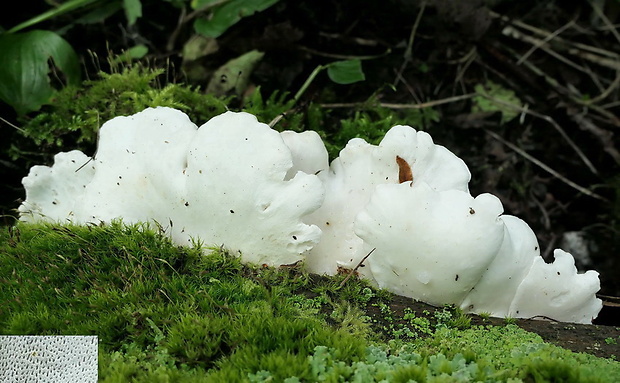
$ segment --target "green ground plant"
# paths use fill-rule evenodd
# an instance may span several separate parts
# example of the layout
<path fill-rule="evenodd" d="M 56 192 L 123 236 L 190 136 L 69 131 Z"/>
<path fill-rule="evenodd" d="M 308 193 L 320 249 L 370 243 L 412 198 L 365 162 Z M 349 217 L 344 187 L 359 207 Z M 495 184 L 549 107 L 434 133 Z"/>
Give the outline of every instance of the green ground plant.
<path fill-rule="evenodd" d="M 117 116 L 134 114 L 148 107 L 166 106 L 176 108 L 186 112 L 198 125 L 225 111 L 230 98 L 220 98 L 203 93 L 199 89 L 179 84 L 162 85 L 163 70 L 136 65 L 131 67 L 120 68 L 112 73 L 100 73 L 98 79 L 86 81 L 79 86 L 69 86 L 58 92 L 45 110 L 23 124 L 20 131 L 25 140 L 11 146 L 11 155 L 13 159 L 30 157 L 33 145 L 37 147 L 37 152 L 43 152 L 52 155 L 61 150 L 82 149 L 93 150 L 96 143 L 98 131 L 103 123 Z"/>
<path fill-rule="evenodd" d="M 0 47 L 3 53 L 0 60 L 0 101 L 10 105 L 21 117 L 48 104 L 58 91 L 69 85 L 76 85 L 82 76 L 78 56 L 69 42 L 60 35 L 77 25 L 101 23 L 120 12 L 125 13 L 126 28 L 132 28 L 143 15 L 143 2 L 139 0 L 127 0 L 115 2 L 100 0 L 70 0 L 63 2 L 51 4 L 50 9 L 12 26 L 0 25 Z M 225 2 L 204 0 L 168 0 L 164 1 L 146 2 L 144 5 L 148 12 L 166 3 L 180 10 L 187 6 L 194 10 L 197 16 L 193 21 L 193 30 L 200 35 L 214 38 L 219 36 L 243 18 L 264 10 L 276 4 L 279 0 L 233 0 Z M 129 62 L 133 59 L 143 58 L 150 50 L 146 44 L 137 44 L 128 48 L 119 58 Z M 54 19 L 57 30 L 40 30 L 40 24 Z M 48 76 L 67 79 L 56 84 L 52 84 Z M 193 19 L 188 17 L 185 23 Z"/>
<path fill-rule="evenodd" d="M 85 81 L 77 85 L 67 86 L 55 93 L 46 107 L 33 117 L 25 118 L 10 146 L 9 155 L 14 160 L 24 160 L 27 166 L 51 162 L 51 157 L 58 152 L 78 149 L 88 153 L 94 153 L 99 129 L 103 123 L 117 116 L 131 115 L 150 107 L 164 106 L 178 109 L 186 113 L 195 124 L 200 125 L 215 116 L 228 110 L 243 111 L 256 115 L 259 121 L 269 124 L 279 131 L 288 130 L 300 131 L 315 130 L 323 137 L 331 159 L 335 158 L 350 139 L 358 137 L 376 145 L 391 127 L 398 124 L 408 124 L 419 129 L 427 128 L 439 120 L 439 116 L 431 109 L 405 111 L 398 113 L 383 107 L 371 98 L 352 112 L 322 108 L 319 102 L 298 107 L 296 98 L 285 92 L 276 91 L 268 95 L 263 94 L 260 87 L 243 99 L 233 96 L 215 96 L 198 87 L 168 82 L 165 70 L 140 64 L 129 65 L 117 62 L 110 56 L 111 73 L 100 72 L 98 78 Z M 322 98 L 330 102 L 332 95 L 326 93 Z"/>
<path fill-rule="evenodd" d="M 410 311 L 401 316 L 389 308 L 389 295 L 353 278 L 340 288 L 344 276 L 329 278 L 306 274 L 300 267 L 273 268 L 245 265 L 221 248 L 207 249 L 197 242 L 194 247 L 177 247 L 165 236 L 142 225 L 125 226 L 119 221 L 109 225 L 83 226 L 48 224 L 21 224 L 3 228 L 0 237 L 0 328 L 1 334 L 24 335 L 78 334 L 99 336 L 99 374 L 101 382 L 248 382 L 375 381 L 406 382 L 412 380 L 429 382 L 512 381 L 543 381 L 552 376 L 559 376 L 567 382 L 603 382 L 620 380 L 620 363 L 576 353 L 544 343 L 538 336 L 511 325 L 497 327 L 475 326 L 461 330 L 463 314 L 448 306 L 419 316 Z M 412 336 L 394 336 L 401 320 L 408 323 Z M 382 332 L 383 323 L 393 323 L 392 332 Z M 369 307 L 379 308 L 379 315 L 370 313 Z"/>

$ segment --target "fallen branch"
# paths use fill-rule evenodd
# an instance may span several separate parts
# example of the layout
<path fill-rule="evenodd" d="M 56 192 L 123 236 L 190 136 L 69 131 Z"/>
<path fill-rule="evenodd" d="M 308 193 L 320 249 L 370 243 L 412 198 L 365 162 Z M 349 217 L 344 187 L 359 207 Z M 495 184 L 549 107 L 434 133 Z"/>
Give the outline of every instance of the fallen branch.
<path fill-rule="evenodd" d="M 610 201 L 604 197 L 585 188 L 568 179 L 544 163 L 517 146 L 505 140 L 497 134 L 488 130 L 484 131 L 493 138 L 497 140 L 528 160 L 541 168 L 571 187 L 584 194 L 593 198 L 608 202 Z"/>
<path fill-rule="evenodd" d="M 497 99 L 481 93 L 480 95 L 498 104 L 532 116 L 546 121 L 554 127 L 562 137 L 577 154 L 588 168 L 591 172 L 598 175 L 599 173 L 592 163 L 578 146 L 552 117 L 535 112 L 526 107 L 523 107 Z"/>

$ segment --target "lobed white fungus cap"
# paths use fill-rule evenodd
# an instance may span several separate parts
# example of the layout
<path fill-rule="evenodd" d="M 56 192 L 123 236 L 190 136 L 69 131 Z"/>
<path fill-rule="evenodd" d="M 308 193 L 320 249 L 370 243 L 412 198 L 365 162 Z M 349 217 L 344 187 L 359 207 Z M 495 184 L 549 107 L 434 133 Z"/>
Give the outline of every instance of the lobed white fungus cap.
<path fill-rule="evenodd" d="M 398 155 L 410 165 L 413 176 L 413 183 L 420 181 L 427 183 L 434 190 L 457 190 L 468 192 L 468 184 L 472 176 L 463 160 L 443 146 L 435 144 L 428 133 L 416 130 L 408 126 L 396 125 L 388 131 L 379 146 L 390 149 L 382 152 L 379 156 L 383 161 L 394 161 L 394 156 Z"/>
<path fill-rule="evenodd" d="M 35 166 L 23 180 L 27 198 L 19 208 L 21 221 L 51 221 L 96 222 L 122 218 L 126 223 L 147 222 L 167 230 L 178 244 L 188 244 L 196 239 L 209 246 L 223 246 L 239 254 L 245 262 L 270 265 L 290 264 L 305 258 L 307 270 L 321 274 L 336 274 L 339 266 L 352 269 L 375 247 L 358 274 L 393 292 L 437 305 L 455 303 L 468 312 L 488 312 L 495 316 L 529 317 L 544 316 L 560 321 L 590 323 L 603 306 L 595 295 L 601 286 L 596 271 L 578 274 L 571 254 L 556 249 L 554 262 L 547 265 L 540 256 L 537 239 L 527 224 L 514 216 L 501 216 L 503 208 L 497 197 L 485 193 L 474 198 L 468 193 L 469 171 L 464 162 L 445 148 L 434 144 L 430 136 L 407 126 L 394 126 L 377 147 L 357 138 L 350 141 L 328 168 L 328 154 L 317 132 L 277 132 L 248 113 L 225 112 L 198 128 L 185 114 L 175 109 L 149 108 L 132 116 L 115 118 L 103 124 L 94 161 L 79 151 L 56 154 L 53 167 Z"/>
<path fill-rule="evenodd" d="M 596 293 L 600 288 L 599 274 L 595 271 L 591 270 L 582 274 L 578 273 L 572 255 L 557 248 L 554 252 L 555 262 L 548 264 L 540 257 L 536 258 L 530 271 L 520 284 L 515 297 L 511 305 L 509 315 L 518 318 L 528 318 L 542 316 L 550 318 L 558 321 L 590 324 L 602 308 L 602 301 L 596 297 Z"/>
<path fill-rule="evenodd" d="M 299 171 L 291 179 L 287 179 L 287 173 L 293 166 L 293 155 L 279 133 L 265 124 L 258 122 L 255 116 L 247 113 L 227 112 L 213 118 L 199 128 L 189 147 L 187 167 L 184 172 L 186 193 L 184 214 L 175 221 L 173 236 L 181 243 L 197 236 L 208 244 L 221 244 L 240 253 L 245 262 L 272 265 L 290 264 L 302 259 L 304 253 L 319 241 L 321 233 L 320 228 L 302 222 L 302 217 L 318 208 L 324 199 L 324 188 L 316 176 Z"/>
<path fill-rule="evenodd" d="M 317 174 L 326 171 L 329 167 L 328 152 L 321 138 L 317 132 L 313 131 L 306 131 L 299 133 L 292 131 L 282 131 L 280 135 L 291 152 L 293 162 L 293 166 L 287 171 L 286 180 L 293 178 L 299 171 L 309 174 Z"/>
<path fill-rule="evenodd" d="M 241 254 L 243 261 L 273 265 L 289 264 L 301 260 L 304 253 L 318 242 L 321 234 L 319 227 L 302 223 L 302 217 L 320 207 L 325 191 L 316 176 L 299 171 L 287 178 L 287 172 L 294 167 L 293 156 L 280 134 L 247 113 L 227 112 L 214 118 L 198 129 L 182 111 L 158 106 L 130 116 L 113 118 L 100 128 L 98 147 L 93 163 L 76 173 L 75 168 L 89 158 L 78 152 L 59 154 L 53 167 L 35 167 L 24 181 L 28 197 L 20 208 L 23 220 L 45 219 L 50 220 L 65 219 L 69 214 L 76 223 L 108 221 L 120 218 L 126 223 L 147 222 L 169 231 L 173 239 L 180 244 L 188 244 L 195 238 L 210 246 L 223 246 Z M 297 148 L 298 170 L 304 170 L 314 159 L 307 160 Z M 318 143 L 313 134 L 304 134 L 301 141 Z M 300 141 L 299 137 L 289 137 L 290 142 Z"/>
<path fill-rule="evenodd" d="M 26 199 L 18 208 L 21 221 L 32 222 L 43 220 L 64 222 L 74 220 L 75 202 L 84 192 L 85 187 L 91 182 L 95 172 L 94 164 L 89 157 L 79 150 L 59 153 L 54 156 L 54 166 L 33 166 L 30 170 L 28 176 L 21 179 L 26 191 Z"/>
<path fill-rule="evenodd" d="M 96 169 L 93 179 L 86 187 L 84 194 L 77 202 L 80 206 L 76 215 L 77 222 L 107 222 L 116 218 L 122 218 L 126 223 L 149 222 L 155 221 L 166 227 L 175 214 L 174 210 L 183 199 L 183 171 L 187 163 L 187 153 L 189 145 L 196 133 L 197 128 L 183 112 L 171 108 L 149 108 L 130 116 L 118 116 L 104 123 L 99 132 L 98 148 L 94 158 Z"/>
<path fill-rule="evenodd" d="M 519 286 L 534 264 L 535 259 L 540 258 L 540 251 L 537 239 L 531 228 L 522 220 L 516 217 L 508 215 L 504 215 L 499 218 L 504 225 L 504 238 L 501 246 L 493 261 L 488 267 L 481 279 L 462 302 L 460 306 L 465 312 L 488 313 L 496 317 L 505 317 L 510 315 L 510 307 Z"/>
<path fill-rule="evenodd" d="M 414 298 L 435 305 L 454 303 L 459 304 L 481 278 L 500 248 L 504 234 L 503 223 L 498 218 L 502 211 L 501 203 L 494 195 L 484 194 L 474 198 L 464 191 L 454 190 L 437 191 L 424 182 L 377 186 L 367 206 L 357 216 L 355 223 L 355 232 L 370 247 L 376 249 L 367 260 L 372 276 L 379 286 L 398 294 Z"/>
<path fill-rule="evenodd" d="M 434 190 L 460 190 L 465 192 L 470 178 L 470 173 L 464 162 L 444 147 L 434 144 L 430 135 L 425 132 L 419 132 L 408 126 L 396 126 L 391 128 L 378 146 L 372 145 L 359 138 L 352 139 L 331 164 L 329 170 L 318 174 L 325 186 L 325 201 L 318 210 L 304 219 L 305 222 L 314 224 L 321 228 L 323 235 L 320 243 L 311 250 L 306 259 L 306 265 L 309 271 L 321 274 L 335 274 L 339 266 L 350 269 L 354 268 L 369 251 L 363 242 L 354 232 L 353 224 L 355 217 L 367 204 L 377 184 L 399 184 L 399 167 L 396 161 L 397 155 L 406 161 L 413 175 L 413 183 L 425 182 Z M 368 276 L 363 267 L 359 271 L 361 275 Z"/>

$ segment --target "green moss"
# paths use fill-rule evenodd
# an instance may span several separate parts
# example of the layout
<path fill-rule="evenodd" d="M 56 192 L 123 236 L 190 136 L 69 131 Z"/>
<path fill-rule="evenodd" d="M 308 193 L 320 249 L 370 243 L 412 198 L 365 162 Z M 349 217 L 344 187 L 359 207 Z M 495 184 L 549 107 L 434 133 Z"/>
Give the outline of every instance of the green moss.
<path fill-rule="evenodd" d="M 466 330 L 459 330 L 447 328 L 440 329 L 430 338 L 416 343 L 418 352 L 433 354 L 441 353 L 450 358 L 460 354 L 471 360 L 475 360 L 480 365 L 489 366 L 498 371 L 504 371 L 505 376 L 517 377 L 526 381 L 534 381 L 538 382 L 553 381 L 571 382 L 591 382 L 620 381 L 620 364 L 613 361 L 595 357 L 589 354 L 575 353 L 546 343 L 536 334 L 528 332 L 513 324 L 509 324 L 505 326 L 476 326 Z"/>
<path fill-rule="evenodd" d="M 471 325 L 471 318 L 464 313 L 461 309 L 452 305 L 447 305 L 441 310 L 435 311 L 434 316 L 437 321 L 436 326 L 437 328 L 444 327 L 460 329 L 468 329 Z"/>
<path fill-rule="evenodd" d="M 305 115 L 294 108 L 295 102 L 288 93 L 275 91 L 265 99 L 261 91 L 260 86 L 244 101 L 243 110 L 244 111 L 255 115 L 259 121 L 268 124 L 272 123 L 277 117 L 282 117 L 273 127 L 281 131 L 286 130 L 302 131 L 304 125 L 303 120 Z"/>
<path fill-rule="evenodd" d="M 102 124 L 117 116 L 131 115 L 150 107 L 164 106 L 178 109 L 186 113 L 195 124 L 200 125 L 215 116 L 229 110 L 242 110 L 256 115 L 259 121 L 273 125 L 274 129 L 295 131 L 314 130 L 324 139 L 330 158 L 334 159 L 351 138 L 362 138 L 372 144 L 378 144 L 391 127 L 398 124 L 410 125 L 418 129 L 425 129 L 439 120 L 438 114 L 430 108 L 418 110 L 395 111 L 381 106 L 373 97 L 353 110 L 325 109 L 319 102 L 332 101 L 327 91 L 316 103 L 296 105 L 294 99 L 286 92 L 275 92 L 265 97 L 259 87 L 242 101 L 233 97 L 217 97 L 197 87 L 167 82 L 165 71 L 161 69 L 152 69 L 139 64 L 129 67 L 115 68 L 112 73 L 100 72 L 98 78 L 86 81 L 78 86 L 68 86 L 59 91 L 45 108 L 33 117 L 25 117 L 18 135 L 12 140 L 9 155 L 15 160 L 20 159 L 29 165 L 51 162 L 51 157 L 58 152 L 79 149 L 86 153 L 94 153 L 99 130 Z"/>
<path fill-rule="evenodd" d="M 141 225 L 126 226 L 119 222 L 101 226 L 42 225 L 22 224 L 0 231 L 0 331 L 4 334 L 67 334 L 98 335 L 100 348 L 99 376 L 102 382 L 230 382 L 375 381 L 406 382 L 410 380 L 433 382 L 456 381 L 545 381 L 558 377 L 567 382 L 600 382 L 604 376 L 620 382 L 620 363 L 575 353 L 544 343 L 538 336 L 511 325 L 503 327 L 470 327 L 463 314 L 451 306 L 418 315 L 409 309 L 400 315 L 389 308 L 389 294 L 372 288 L 362 281 L 350 279 L 341 287 L 344 276 L 329 278 L 307 275 L 299 267 L 261 268 L 246 266 L 222 249 L 176 247 L 168 238 Z M 376 332 L 383 326 L 388 331 L 380 337 Z M 369 308 L 378 311 L 381 315 L 370 315 Z"/>
<path fill-rule="evenodd" d="M 226 111 L 229 98 L 219 98 L 183 84 L 173 84 L 161 85 L 160 80 L 165 72 L 160 69 L 151 69 L 140 66 L 135 66 L 121 69 L 114 73 L 99 73 L 100 78 L 86 81 L 79 86 L 69 86 L 58 92 L 45 109 L 33 118 L 23 122 L 22 133 L 25 139 L 13 144 L 11 154 L 14 159 L 21 157 L 29 157 L 28 151 L 33 149 L 33 143 L 39 152 L 44 151 L 49 156 L 60 150 L 80 149 L 94 151 L 99 128 L 103 123 L 117 116 L 134 114 L 148 107 L 166 106 L 182 110 L 187 113 L 192 121 L 199 125 L 211 118 Z"/>
<path fill-rule="evenodd" d="M 392 110 L 375 105 L 370 101 L 365 108 L 357 111 L 351 116 L 340 121 L 340 126 L 336 132 L 329 137 L 327 146 L 328 150 L 333 157 L 336 157 L 341 148 L 345 146 L 348 141 L 353 138 L 362 138 L 371 144 L 378 145 L 390 128 L 396 125 L 408 125 L 419 129 L 423 129 L 433 122 L 437 122 L 439 117 L 432 109 L 411 110 L 401 113 L 396 113 Z"/>
<path fill-rule="evenodd" d="M 127 227 L 118 222 L 104 227 L 43 225 L 20 225 L 3 233 L 0 261 L 0 298 L 4 304 L 0 313 L 0 331 L 4 334 L 96 334 L 113 371 L 101 370 L 102 377 L 115 376 L 123 371 L 134 374 L 128 364 L 151 365 L 140 369 L 144 374 L 138 375 L 147 381 L 164 370 L 155 368 L 154 359 L 167 357 L 170 368 L 187 369 L 205 370 L 216 367 L 224 372 L 246 365 L 243 374 L 271 368 L 281 363 L 281 357 L 304 362 L 318 344 L 338 349 L 342 358 L 349 361 L 364 353 L 365 339 L 352 331 L 349 318 L 334 322 L 343 324 L 330 327 L 315 316 L 316 305 L 297 305 L 289 288 L 265 283 L 274 278 L 272 269 L 252 269 L 241 265 L 239 260 L 218 249 L 203 257 L 200 248 L 183 248 L 175 246 L 166 238 L 139 225 Z M 282 373 L 302 375 L 304 367 L 290 361 Z"/>

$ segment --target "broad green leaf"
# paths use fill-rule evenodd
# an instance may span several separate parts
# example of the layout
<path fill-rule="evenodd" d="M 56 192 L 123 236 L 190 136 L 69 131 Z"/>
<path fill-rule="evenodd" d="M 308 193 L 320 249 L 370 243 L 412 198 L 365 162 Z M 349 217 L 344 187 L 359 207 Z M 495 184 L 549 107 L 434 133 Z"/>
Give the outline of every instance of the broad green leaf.
<path fill-rule="evenodd" d="M 218 95 L 226 95 L 232 92 L 238 94 L 242 94 L 247 88 L 251 74 L 260 61 L 263 57 L 265 53 L 253 50 L 229 61 L 215 71 L 206 89 L 207 93 Z"/>
<path fill-rule="evenodd" d="M 362 69 L 361 62 L 359 59 L 353 59 L 342 61 L 334 62 L 328 65 L 327 68 L 329 78 L 334 82 L 338 84 L 349 84 L 365 80 L 365 76 Z"/>
<path fill-rule="evenodd" d="M 133 25 L 136 21 L 136 20 L 142 16 L 142 5 L 140 0 L 123 0 L 123 5 L 125 12 L 129 25 Z"/>
<path fill-rule="evenodd" d="M 55 90 L 50 83 L 50 77 L 62 79 L 67 84 L 78 84 L 80 80 L 80 66 L 77 54 L 69 44 L 60 36 L 50 31 L 33 30 L 29 32 L 12 34 L 8 33 L 0 34 L 0 88 L 0 99 L 10 105 L 21 115 L 37 110 L 44 104 L 48 102 Z"/>
<path fill-rule="evenodd" d="M 213 38 L 208 37 L 201 35 L 196 34 L 189 39 L 183 46 L 182 54 L 183 62 L 185 63 L 197 60 L 208 55 L 216 52 L 219 48 L 217 41 Z"/>
<path fill-rule="evenodd" d="M 231 0 L 214 8 L 211 15 L 208 19 L 204 18 L 197 19 L 194 24 L 196 32 L 208 37 L 217 38 L 232 26 L 244 17 L 250 16 L 255 13 L 266 9 L 278 2 L 280 0 Z M 198 9 L 209 6 L 214 1 L 208 0 L 195 0 L 191 3 L 194 9 Z"/>

